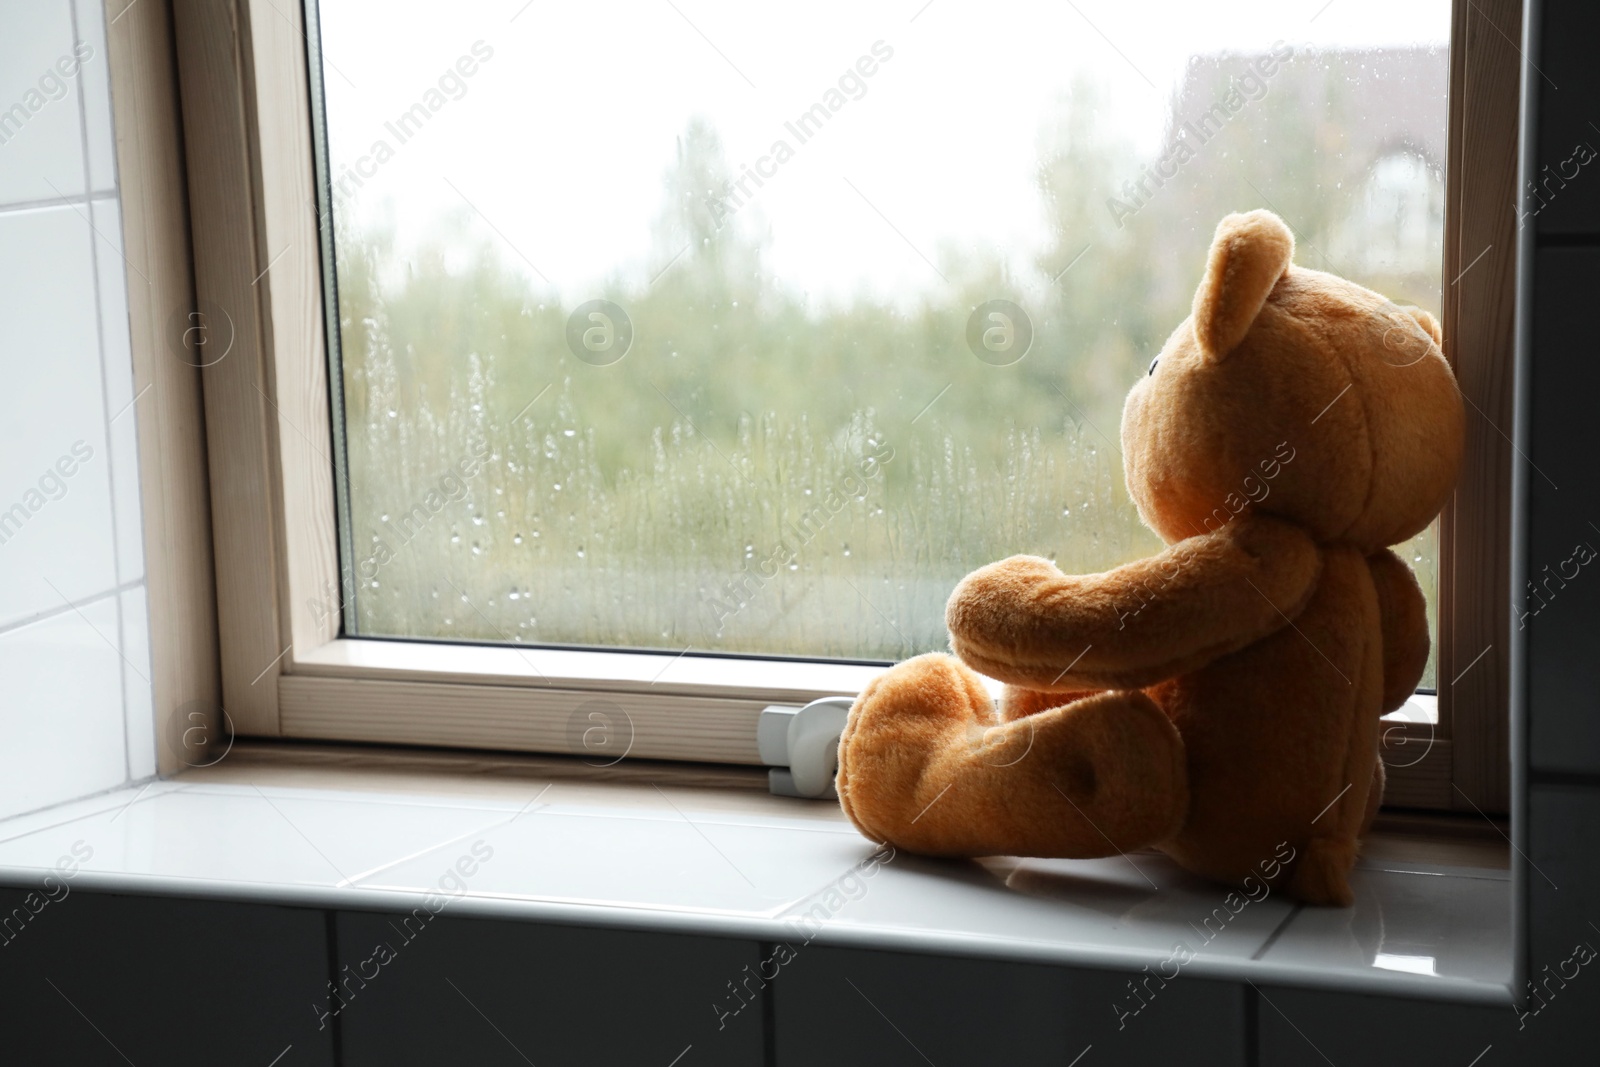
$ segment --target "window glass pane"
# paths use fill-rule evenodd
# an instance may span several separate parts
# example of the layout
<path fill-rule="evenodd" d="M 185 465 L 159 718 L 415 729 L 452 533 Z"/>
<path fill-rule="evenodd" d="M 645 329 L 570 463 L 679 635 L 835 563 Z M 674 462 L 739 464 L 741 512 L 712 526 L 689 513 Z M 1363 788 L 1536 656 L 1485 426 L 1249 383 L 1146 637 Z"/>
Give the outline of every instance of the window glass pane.
<path fill-rule="evenodd" d="M 354 631 L 361 634 L 886 660 L 944 646 L 943 602 L 969 569 L 1020 551 L 1045 555 L 1069 571 L 1096 571 L 1156 550 L 1122 486 L 1118 428 L 1122 398 L 1188 308 L 1214 225 L 1225 212 L 1270 206 L 1297 231 L 1300 259 L 1439 313 L 1450 2 L 1223 3 L 821 2 L 542 3 L 320 0 L 320 35 L 342 377 Z M 1433 594 L 1433 532 L 1402 549 Z"/>

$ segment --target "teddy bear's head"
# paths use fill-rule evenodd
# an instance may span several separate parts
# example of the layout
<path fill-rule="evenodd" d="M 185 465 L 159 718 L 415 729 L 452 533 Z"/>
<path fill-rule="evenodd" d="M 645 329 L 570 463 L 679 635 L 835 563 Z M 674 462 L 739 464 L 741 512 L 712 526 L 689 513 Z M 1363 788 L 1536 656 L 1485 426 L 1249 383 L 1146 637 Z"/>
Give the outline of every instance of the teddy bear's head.
<path fill-rule="evenodd" d="M 1462 451 L 1464 412 L 1453 373 L 1440 352 L 1440 326 L 1425 310 L 1398 307 L 1372 291 L 1330 274 L 1293 265 L 1292 233 L 1276 215 L 1260 210 L 1226 217 L 1218 226 L 1190 317 L 1177 328 L 1126 401 L 1121 428 L 1127 486 L 1145 522 L 1169 543 L 1217 529 L 1246 509 L 1294 521 L 1323 543 L 1345 543 L 1369 552 L 1407 539 L 1426 527 L 1452 491 Z"/>

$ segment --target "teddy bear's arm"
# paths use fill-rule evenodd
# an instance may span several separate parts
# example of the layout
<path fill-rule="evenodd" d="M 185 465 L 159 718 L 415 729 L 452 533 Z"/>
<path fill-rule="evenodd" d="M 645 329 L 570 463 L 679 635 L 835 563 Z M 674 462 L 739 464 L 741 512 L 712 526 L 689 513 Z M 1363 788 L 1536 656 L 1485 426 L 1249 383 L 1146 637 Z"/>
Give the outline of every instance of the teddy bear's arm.
<path fill-rule="evenodd" d="M 1321 554 L 1312 539 L 1295 525 L 1245 513 L 1215 532 L 1183 540 L 1158 554 L 1100 574 L 1071 576 L 1039 557 L 1017 556 L 975 571 L 958 586 L 947 605 L 947 622 L 955 653 L 973 668 L 1008 683 L 1048 692 L 1143 687 L 1190 670 L 1246 646 L 1289 624 L 1310 598 L 1321 570 Z"/>
<path fill-rule="evenodd" d="M 1426 614 L 1426 601 L 1412 569 L 1392 551 L 1385 549 L 1367 559 L 1377 594 L 1383 647 L 1383 713 L 1387 714 L 1399 708 L 1414 691 L 1425 670 L 1430 646 L 1430 637 Z"/>

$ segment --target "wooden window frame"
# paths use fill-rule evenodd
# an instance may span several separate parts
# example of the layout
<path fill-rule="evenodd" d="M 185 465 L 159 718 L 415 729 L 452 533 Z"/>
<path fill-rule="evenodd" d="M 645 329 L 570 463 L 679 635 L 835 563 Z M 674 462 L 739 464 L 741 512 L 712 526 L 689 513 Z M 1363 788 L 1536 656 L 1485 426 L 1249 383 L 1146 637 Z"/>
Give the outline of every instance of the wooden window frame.
<path fill-rule="evenodd" d="M 152 265 L 162 282 L 132 296 L 136 379 L 158 384 L 189 430 L 186 436 L 140 412 L 147 541 L 175 562 L 151 569 L 159 729 L 167 734 L 210 695 L 226 715 L 218 728 L 251 736 L 571 753 L 574 724 L 597 699 L 622 714 L 633 757 L 757 764 L 756 725 L 762 707 L 856 691 L 881 668 L 855 665 L 343 638 L 335 470 L 321 266 L 326 232 L 318 206 L 307 29 L 299 0 L 108 0 L 119 162 L 127 197 L 129 255 Z M 1444 346 L 1469 404 L 1465 473 L 1440 522 L 1438 724 L 1394 723 L 1383 733 L 1390 807 L 1509 811 L 1508 688 L 1511 614 L 1509 555 L 1512 384 L 1521 0 L 1455 0 L 1452 29 L 1443 290 Z M 210 343 L 226 353 L 201 370 L 175 359 L 171 323 L 190 311 L 209 317 Z M 163 772 L 182 762 L 168 745 L 161 754 Z M 209 539 L 196 521 L 209 495 Z M 194 667 L 215 654 L 217 678 Z"/>

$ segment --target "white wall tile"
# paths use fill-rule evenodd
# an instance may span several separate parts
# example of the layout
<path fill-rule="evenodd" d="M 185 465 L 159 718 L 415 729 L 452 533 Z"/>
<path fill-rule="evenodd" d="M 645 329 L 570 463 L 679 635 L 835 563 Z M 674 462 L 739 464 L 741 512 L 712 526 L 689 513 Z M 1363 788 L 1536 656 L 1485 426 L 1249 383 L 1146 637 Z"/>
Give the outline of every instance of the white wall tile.
<path fill-rule="evenodd" d="M 101 378 L 93 267 L 86 204 L 0 213 L 0 323 L 4 324 L 3 368 L 5 387 L 0 393 L 0 560 L 0 626 L 106 591 L 116 586 L 111 514 L 111 478 Z"/>
<path fill-rule="evenodd" d="M 138 464 L 137 427 L 140 416 L 150 409 L 148 394 L 136 405 L 126 287 L 129 274 L 122 256 L 121 213 L 115 198 L 94 199 L 90 209 L 94 228 L 100 304 L 100 331 L 106 387 L 106 410 L 110 418 L 108 429 L 109 454 L 116 524 L 118 581 L 122 584 L 143 578 L 144 568 Z"/>
<path fill-rule="evenodd" d="M 0 677 L 6 681 L 0 712 L 0 816 L 29 811 L 116 786 L 127 779 L 123 740 L 122 659 L 118 649 L 117 599 L 109 596 L 0 635 Z"/>
<path fill-rule="evenodd" d="M 93 57 L 84 63 L 80 75 L 85 114 L 85 128 L 89 167 L 89 193 L 108 191 L 115 187 L 116 177 L 104 0 L 72 0 L 75 6 L 77 38 L 93 49 Z"/>
<path fill-rule="evenodd" d="M 123 669 L 125 710 L 129 773 L 134 780 L 153 776 L 157 771 L 153 700 L 148 599 L 145 587 L 140 585 L 121 593 Z"/>
<path fill-rule="evenodd" d="M 122 256 L 103 0 L 0 0 L 0 382 L 0 673 L 8 684 L 0 715 L 0 815 L 30 810 L 105 789 L 155 772 L 148 609 L 143 585 L 117 591 L 144 576 L 136 427 L 127 295 L 129 271 Z"/>
<path fill-rule="evenodd" d="M 85 42 L 79 49 L 89 57 L 81 61 L 75 56 L 70 0 L 0 0 L 0 205 L 84 194 L 86 190 L 79 94 L 86 65 L 106 66 L 105 49 Z"/>

